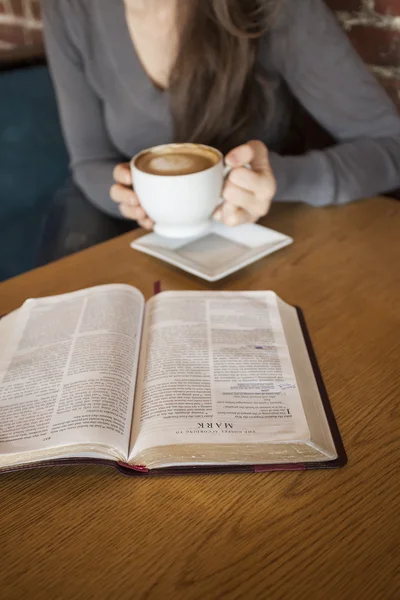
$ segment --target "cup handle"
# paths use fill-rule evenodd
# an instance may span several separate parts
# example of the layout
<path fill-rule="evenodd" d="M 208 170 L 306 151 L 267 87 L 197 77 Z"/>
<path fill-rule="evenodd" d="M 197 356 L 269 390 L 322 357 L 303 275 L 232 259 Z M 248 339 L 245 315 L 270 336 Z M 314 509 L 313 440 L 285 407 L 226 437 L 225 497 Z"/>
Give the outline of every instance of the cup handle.
<path fill-rule="evenodd" d="M 226 181 L 226 180 L 233 168 L 231 165 L 226 165 L 225 163 L 223 172 L 224 182 Z"/>

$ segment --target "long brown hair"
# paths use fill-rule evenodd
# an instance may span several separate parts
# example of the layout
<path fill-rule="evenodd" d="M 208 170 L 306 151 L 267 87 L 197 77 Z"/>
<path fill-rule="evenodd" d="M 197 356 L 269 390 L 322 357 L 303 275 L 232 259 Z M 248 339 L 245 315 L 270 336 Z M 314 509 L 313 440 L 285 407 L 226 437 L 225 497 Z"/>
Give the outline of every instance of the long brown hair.
<path fill-rule="evenodd" d="M 184 0 L 179 3 L 180 43 L 177 59 L 171 76 L 169 89 L 172 113 L 174 120 L 176 141 L 189 141 L 212 145 L 223 151 L 227 151 L 246 140 L 246 136 L 254 115 L 266 110 L 265 77 L 257 60 L 260 38 L 269 28 L 279 0 Z"/>

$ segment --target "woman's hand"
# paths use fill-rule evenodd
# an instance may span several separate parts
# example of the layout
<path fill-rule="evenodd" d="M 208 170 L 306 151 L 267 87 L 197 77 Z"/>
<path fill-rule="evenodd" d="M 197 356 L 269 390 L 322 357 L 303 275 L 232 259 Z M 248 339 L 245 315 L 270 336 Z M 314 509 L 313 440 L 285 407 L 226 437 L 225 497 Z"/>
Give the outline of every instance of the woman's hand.
<path fill-rule="evenodd" d="M 224 223 L 229 226 L 233 226 L 248 222 L 255 222 L 260 218 L 268 213 L 273 198 L 276 192 L 276 181 L 270 165 L 266 146 L 261 141 L 252 141 L 233 150 L 226 156 L 226 163 L 233 168 L 228 178 L 223 191 L 224 204 L 215 211 L 213 218 Z M 120 212 L 125 218 L 137 221 L 140 226 L 149 230 L 153 229 L 154 224 L 140 205 L 139 200 L 132 187 L 132 178 L 129 163 L 118 164 L 114 171 L 114 178 L 116 183 L 112 186 L 110 193 L 112 200 L 119 204 Z M 250 165 L 251 169 L 247 169 L 245 165 Z"/>
<path fill-rule="evenodd" d="M 151 230 L 154 224 L 140 205 L 139 200 L 133 189 L 132 184 L 133 186 L 131 171 L 129 163 L 124 163 L 116 166 L 114 170 L 113 176 L 116 183 L 111 187 L 110 194 L 112 200 L 119 204 L 119 208 L 121 213 L 125 218 L 137 221 L 140 226 L 146 229 Z"/>
<path fill-rule="evenodd" d="M 222 222 L 229 226 L 234 226 L 249 222 L 255 222 L 268 213 L 277 187 L 276 181 L 269 160 L 267 147 L 260 141 L 252 141 L 231 151 L 226 157 L 226 164 L 232 167 L 232 171 L 228 177 L 223 192 L 224 203 L 214 212 L 214 219 Z M 250 169 L 244 165 L 250 165 Z"/>

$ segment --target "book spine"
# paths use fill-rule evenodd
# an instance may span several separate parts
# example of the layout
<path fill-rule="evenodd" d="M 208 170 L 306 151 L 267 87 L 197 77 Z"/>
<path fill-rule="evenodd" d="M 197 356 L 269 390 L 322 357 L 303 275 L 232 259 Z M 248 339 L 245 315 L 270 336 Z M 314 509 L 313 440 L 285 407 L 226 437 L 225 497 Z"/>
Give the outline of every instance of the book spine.
<path fill-rule="evenodd" d="M 253 468 L 255 473 L 261 473 L 279 471 L 303 471 L 307 470 L 307 465 L 303 464 L 294 464 L 290 464 L 274 465 L 267 465 L 269 464 L 261 465 L 257 465 Z"/>

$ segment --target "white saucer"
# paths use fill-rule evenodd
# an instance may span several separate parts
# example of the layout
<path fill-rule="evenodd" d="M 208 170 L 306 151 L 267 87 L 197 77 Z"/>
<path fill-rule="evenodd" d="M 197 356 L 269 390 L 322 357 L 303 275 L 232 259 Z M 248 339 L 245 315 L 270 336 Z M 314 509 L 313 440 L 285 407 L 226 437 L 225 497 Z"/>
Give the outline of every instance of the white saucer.
<path fill-rule="evenodd" d="M 185 239 L 174 239 L 166 238 L 154 233 L 143 236 L 131 244 L 132 248 L 162 260 L 210 282 L 215 282 L 235 272 L 280 249 L 293 243 L 293 239 L 276 231 L 254 224 L 246 224 L 232 229 L 219 223 L 213 222 L 211 228 L 204 234 L 195 238 Z"/>

